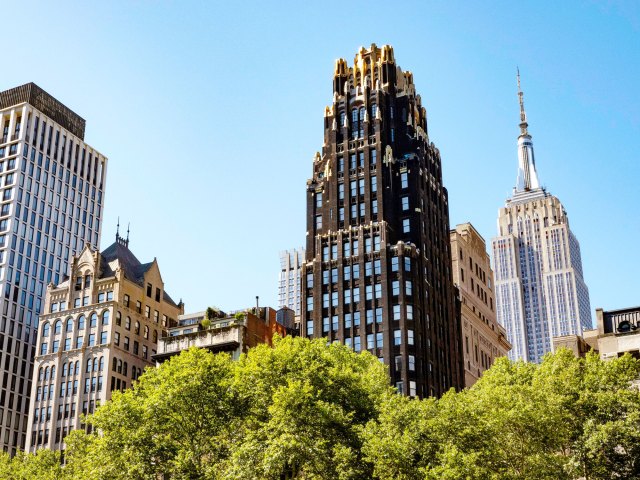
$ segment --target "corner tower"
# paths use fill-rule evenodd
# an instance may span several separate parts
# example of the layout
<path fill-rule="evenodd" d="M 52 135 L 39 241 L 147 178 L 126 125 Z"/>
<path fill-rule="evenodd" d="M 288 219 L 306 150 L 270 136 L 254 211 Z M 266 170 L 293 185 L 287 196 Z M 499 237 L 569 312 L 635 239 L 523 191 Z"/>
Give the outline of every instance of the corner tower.
<path fill-rule="evenodd" d="M 344 343 L 357 351 L 368 350 L 389 365 L 393 384 L 402 392 L 412 396 L 440 395 L 450 388 L 461 388 L 463 384 L 459 323 L 456 319 L 449 238 L 448 195 L 443 186 L 440 153 L 429 141 L 426 112 L 416 91 L 412 73 L 397 67 L 392 47 L 386 45 L 379 49 L 375 44 L 368 49 L 360 48 L 351 67 L 343 58 L 336 61 L 333 79 L 333 103 L 324 112 L 324 141 L 322 152 L 314 155 L 312 176 L 307 183 L 307 240 L 302 289 L 305 297 L 301 325 L 302 335 L 310 337 L 327 337 L 329 341 Z"/>

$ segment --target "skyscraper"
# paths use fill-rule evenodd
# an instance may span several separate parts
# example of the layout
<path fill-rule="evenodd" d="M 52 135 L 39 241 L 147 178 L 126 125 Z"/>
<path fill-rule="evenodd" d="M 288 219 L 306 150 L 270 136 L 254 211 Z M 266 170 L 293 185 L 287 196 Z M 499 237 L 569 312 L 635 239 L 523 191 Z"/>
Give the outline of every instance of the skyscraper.
<path fill-rule="evenodd" d="M 305 257 L 305 250 L 302 248 L 280 252 L 281 272 L 280 270 L 279 278 L 278 307 L 287 307 L 295 312 L 296 321 L 299 321 L 301 301 L 301 283 L 302 267 Z"/>
<path fill-rule="evenodd" d="M 537 174 L 532 139 L 529 131 L 518 73 L 518 92 L 520 107 L 520 134 L 518 138 L 518 176 L 511 198 L 507 199 L 505 207 L 499 210 L 498 221 L 498 235 L 492 242 L 496 283 L 496 301 L 498 320 L 506 329 L 512 347 L 509 358 L 539 362 L 545 353 L 552 350 L 552 337 L 567 335 L 581 335 L 583 330 L 592 328 L 588 290 L 584 281 L 579 243 L 570 228 L 567 214 L 560 200 L 541 187 Z"/>
<path fill-rule="evenodd" d="M 4 381 L 0 393 L 0 443 L 3 450 L 12 453 L 25 446 L 29 398 L 39 315 L 42 309 L 47 284 L 59 283 L 68 269 L 69 258 L 87 244 L 97 250 L 99 242 L 107 159 L 84 142 L 85 120 L 34 84 L 30 83 L 0 93 L 0 178 L 1 182 L 0 225 L 0 372 Z"/>
<path fill-rule="evenodd" d="M 358 351 L 367 349 L 389 365 L 393 384 L 402 392 L 412 396 L 440 395 L 451 387 L 460 388 L 463 384 L 460 327 L 456 319 L 451 269 L 447 190 L 443 187 L 440 154 L 428 137 L 426 112 L 416 92 L 412 74 L 396 65 L 392 47 L 372 45 L 370 49 L 360 48 L 351 68 L 344 59 L 337 60 L 333 80 L 333 102 L 324 112 L 324 141 L 322 152 L 314 156 L 312 178 L 307 181 L 307 241 L 303 280 L 302 334 L 309 337 L 327 337 L 330 341 L 343 343 Z"/>

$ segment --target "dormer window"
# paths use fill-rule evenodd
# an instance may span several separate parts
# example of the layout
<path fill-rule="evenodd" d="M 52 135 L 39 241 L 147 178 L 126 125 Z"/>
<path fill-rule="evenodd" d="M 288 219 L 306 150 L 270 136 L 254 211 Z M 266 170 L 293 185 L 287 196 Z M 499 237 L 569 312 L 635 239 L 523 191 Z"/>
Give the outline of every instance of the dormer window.
<path fill-rule="evenodd" d="M 85 279 L 84 288 L 90 288 L 91 284 L 91 276 L 89 275 L 85 275 Z"/>
<path fill-rule="evenodd" d="M 76 277 L 75 290 L 78 291 L 82 290 L 82 277 L 83 276 L 79 275 Z"/>

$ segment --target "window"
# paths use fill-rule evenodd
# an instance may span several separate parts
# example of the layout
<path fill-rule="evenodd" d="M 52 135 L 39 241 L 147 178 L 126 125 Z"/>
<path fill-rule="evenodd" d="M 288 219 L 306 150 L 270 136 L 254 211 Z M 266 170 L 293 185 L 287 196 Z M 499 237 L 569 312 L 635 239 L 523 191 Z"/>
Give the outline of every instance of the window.
<path fill-rule="evenodd" d="M 64 351 L 67 351 L 71 349 L 72 339 L 68 337 L 66 337 L 64 343 Z"/>
<path fill-rule="evenodd" d="M 119 332 L 115 332 L 114 335 L 114 344 L 117 346 L 119 346 L 120 342 L 120 334 Z"/>
<path fill-rule="evenodd" d="M 398 264 L 399 260 L 398 257 L 392 257 L 391 260 L 391 268 L 392 272 L 397 272 L 398 270 Z"/>
<path fill-rule="evenodd" d="M 358 311 L 353 313 L 353 322 L 354 326 L 360 326 L 360 312 Z"/>
<path fill-rule="evenodd" d="M 401 197 L 402 206 L 402 210 L 405 211 L 409 210 L 409 198 L 408 196 L 405 196 Z"/>
<path fill-rule="evenodd" d="M 415 356 L 413 355 L 409 355 L 408 357 L 409 371 L 415 371 Z"/>
<path fill-rule="evenodd" d="M 60 334 L 62 330 L 62 321 L 59 320 L 55 322 L 54 329 L 54 334 Z"/>
<path fill-rule="evenodd" d="M 411 296 L 412 294 L 412 282 L 410 281 L 405 281 L 405 293 L 407 296 Z"/>
<path fill-rule="evenodd" d="M 405 218 L 402 222 L 402 229 L 403 233 L 409 233 L 410 231 L 410 220 L 409 218 Z"/>
<path fill-rule="evenodd" d="M 109 323 L 109 318 L 110 314 L 109 311 L 105 311 L 102 315 L 102 325 L 108 325 Z"/>
<path fill-rule="evenodd" d="M 344 183 L 340 183 L 339 185 L 338 183 L 338 189 L 339 199 L 344 199 Z"/>
<path fill-rule="evenodd" d="M 90 334 L 89 337 L 88 346 L 90 346 L 90 347 L 95 345 L 95 334 Z"/>
<path fill-rule="evenodd" d="M 76 347 L 74 348 L 78 349 L 82 347 L 83 343 L 83 336 L 78 336 L 76 339 Z"/>
<path fill-rule="evenodd" d="M 153 290 L 152 284 L 148 283 L 147 282 L 146 291 L 146 296 L 149 298 L 151 298 L 152 294 L 152 290 Z"/>
<path fill-rule="evenodd" d="M 383 333 L 382 332 L 378 332 L 377 334 L 376 332 L 376 347 L 381 349 L 382 348 L 384 347 L 383 337 Z"/>
<path fill-rule="evenodd" d="M 354 280 L 360 279 L 359 278 L 359 274 L 360 268 L 359 270 L 360 265 L 358 264 L 354 264 L 352 267 L 352 275 Z"/>
<path fill-rule="evenodd" d="M 125 336 L 124 338 L 124 342 L 123 346 L 126 351 L 130 350 L 129 349 L 129 344 L 130 340 L 129 337 Z"/>
<path fill-rule="evenodd" d="M 413 397 L 416 396 L 416 382 L 414 381 L 410 381 L 409 384 L 410 385 L 409 390 L 409 395 Z"/>
<path fill-rule="evenodd" d="M 50 329 L 50 325 L 49 323 L 45 323 L 43 326 L 42 335 L 44 337 L 48 337 L 49 335 Z"/>
<path fill-rule="evenodd" d="M 359 336 L 355 336 L 353 340 L 353 348 L 355 352 L 360 352 L 361 350 L 361 339 Z"/>
<path fill-rule="evenodd" d="M 323 317 L 323 333 L 327 333 L 329 330 L 329 317 Z"/>
<path fill-rule="evenodd" d="M 401 314 L 400 306 L 399 304 L 395 304 L 394 306 L 393 304 L 393 320 L 396 321 L 400 320 Z"/>
<path fill-rule="evenodd" d="M 375 310 L 375 319 L 376 323 L 382 323 L 383 311 L 384 310 L 380 307 L 377 307 Z"/>
<path fill-rule="evenodd" d="M 371 191 L 372 193 L 377 192 L 377 178 L 376 176 L 372 176 L 371 179 Z"/>
<path fill-rule="evenodd" d="M 135 324 L 134 329 L 134 333 L 137 335 L 141 334 L 140 333 L 140 325 L 139 321 L 136 321 Z"/>
<path fill-rule="evenodd" d="M 404 270 L 407 272 L 411 271 L 411 260 L 409 257 L 405 257 L 404 260 Z"/>
<path fill-rule="evenodd" d="M 366 312 L 366 324 L 368 325 L 373 323 L 373 312 L 371 309 L 367 309 Z"/>
<path fill-rule="evenodd" d="M 89 275 L 85 275 L 84 289 L 85 288 L 89 288 L 91 284 L 91 276 Z"/>
<path fill-rule="evenodd" d="M 54 353 L 58 352 L 59 348 L 60 341 L 58 340 L 54 340 L 52 344 L 52 353 Z"/>
<path fill-rule="evenodd" d="M 123 300 L 123 302 L 124 306 L 128 308 L 130 303 L 130 298 L 128 294 L 125 294 Z"/>
<path fill-rule="evenodd" d="M 339 321 L 338 320 L 339 317 L 336 315 L 334 316 L 332 316 L 332 331 L 334 331 L 334 332 L 338 330 Z"/>
<path fill-rule="evenodd" d="M 82 314 L 78 319 L 78 330 L 81 331 L 85 329 L 85 318 Z"/>
<path fill-rule="evenodd" d="M 379 260 L 375 260 L 374 263 L 374 274 L 377 275 L 381 275 L 381 261 Z"/>
<path fill-rule="evenodd" d="M 142 348 L 142 357 L 145 359 L 149 358 L 148 357 L 148 347 L 145 345 L 143 345 Z"/>
<path fill-rule="evenodd" d="M 412 330 L 407 330 L 408 336 L 408 345 L 414 345 L 414 331 Z"/>
<path fill-rule="evenodd" d="M 125 320 L 125 328 L 126 330 L 130 330 L 131 326 L 131 318 L 127 316 Z"/>
<path fill-rule="evenodd" d="M 156 287 L 155 292 L 155 300 L 156 302 L 160 302 L 161 294 L 161 289 Z"/>
<path fill-rule="evenodd" d="M 106 344 L 107 342 L 107 333 L 109 332 L 104 331 L 102 332 L 101 333 L 100 344 Z"/>
<path fill-rule="evenodd" d="M 370 350 L 374 349 L 375 347 L 375 343 L 374 334 L 368 334 L 367 337 L 367 349 Z"/>
<path fill-rule="evenodd" d="M 338 157 L 337 162 L 338 160 L 338 172 L 343 172 L 344 170 L 344 158 L 342 157 Z"/>
<path fill-rule="evenodd" d="M 402 172 L 400 176 L 401 178 L 401 188 L 404 189 L 408 188 L 408 177 L 407 172 Z"/>
<path fill-rule="evenodd" d="M 45 342 L 41 344 L 40 355 L 44 355 L 47 354 L 48 345 L 49 344 Z"/>
<path fill-rule="evenodd" d="M 378 299 L 382 298 L 382 286 L 380 283 L 376 283 L 378 284 L 375 284 L 375 298 Z"/>
<path fill-rule="evenodd" d="M 136 312 L 138 313 L 142 313 L 142 305 L 140 301 L 136 301 Z"/>
<path fill-rule="evenodd" d="M 322 215 L 316 215 L 315 219 L 316 229 L 322 229 Z"/>
<path fill-rule="evenodd" d="M 307 273 L 306 276 L 306 287 L 308 288 L 312 288 L 313 286 L 313 274 L 311 273 Z"/>
<path fill-rule="evenodd" d="M 96 327 L 98 318 L 96 313 L 92 313 L 90 317 L 90 327 Z"/>
<path fill-rule="evenodd" d="M 399 282 L 398 280 L 394 280 L 393 282 L 392 280 L 392 295 L 394 296 L 398 296 L 399 294 L 400 287 L 399 286 Z"/>
<path fill-rule="evenodd" d="M 318 192 L 317 194 L 316 192 L 316 208 L 320 208 L 322 205 L 322 201 L 323 197 L 322 192 Z"/>
<path fill-rule="evenodd" d="M 151 313 L 150 306 L 146 305 L 145 308 L 145 315 L 147 318 L 151 318 Z"/>
<path fill-rule="evenodd" d="M 395 330 L 394 331 L 394 345 L 398 346 L 402 344 L 402 334 L 401 330 L 397 329 Z"/>
<path fill-rule="evenodd" d="M 406 308 L 407 315 L 407 320 L 413 320 L 413 305 L 407 305 Z"/>
<path fill-rule="evenodd" d="M 306 322 L 306 331 L 307 335 L 313 335 L 314 331 L 313 326 L 313 322 L 314 321 L 310 320 Z"/>
<path fill-rule="evenodd" d="M 351 313 L 346 313 L 344 319 L 344 324 L 345 328 L 351 328 L 352 324 L 352 317 Z"/>
<path fill-rule="evenodd" d="M 148 339 L 149 337 L 149 327 L 145 325 L 143 330 L 144 334 L 143 335 L 145 339 Z"/>

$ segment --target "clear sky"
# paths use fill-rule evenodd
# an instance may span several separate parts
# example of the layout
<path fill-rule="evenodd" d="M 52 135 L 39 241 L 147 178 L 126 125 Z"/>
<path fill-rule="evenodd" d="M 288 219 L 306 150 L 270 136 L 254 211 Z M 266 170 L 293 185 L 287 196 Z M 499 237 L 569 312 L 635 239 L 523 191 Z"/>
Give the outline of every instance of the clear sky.
<path fill-rule="evenodd" d="M 168 293 L 185 301 L 188 312 L 214 305 L 230 310 L 253 305 L 258 294 L 263 304 L 276 306 L 280 250 L 305 245 L 305 180 L 310 176 L 313 154 L 323 146 L 323 108 L 331 102 L 334 59 L 344 57 L 351 63 L 359 46 L 392 44 L 398 65 L 411 72 L 428 113 L 429 137 L 441 150 L 445 185 L 449 189 L 451 225 L 471 221 L 488 242 L 496 233 L 497 212 L 515 184 L 517 168 L 518 103 L 516 93 L 516 65 L 520 70 L 540 181 L 563 202 L 581 246 L 585 279 L 590 290 L 592 308 L 614 309 L 640 304 L 640 163 L 637 143 L 640 138 L 640 4 L 636 2 L 417 1 L 225 2 L 193 1 L 21 2 L 0 0 L 0 20 L 3 42 L 0 90 L 34 81 L 87 120 L 86 142 L 110 158 L 101 246 L 105 249 L 114 239 L 117 217 L 131 225 L 131 248 L 143 263 L 157 256 Z"/>

